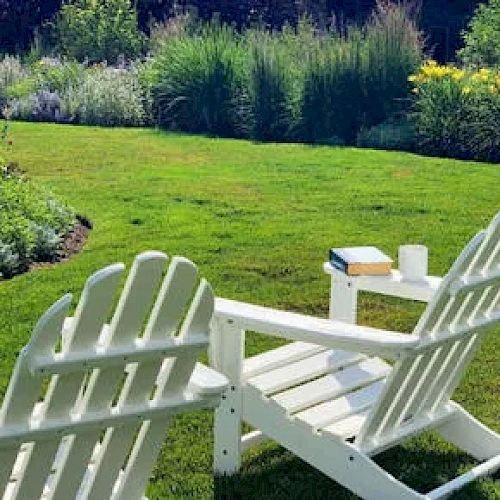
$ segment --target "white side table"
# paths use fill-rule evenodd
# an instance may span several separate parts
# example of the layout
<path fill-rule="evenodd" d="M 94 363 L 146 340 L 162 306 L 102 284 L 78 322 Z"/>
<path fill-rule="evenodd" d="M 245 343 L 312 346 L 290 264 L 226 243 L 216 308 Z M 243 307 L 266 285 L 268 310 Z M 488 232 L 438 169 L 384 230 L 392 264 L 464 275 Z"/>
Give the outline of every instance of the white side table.
<path fill-rule="evenodd" d="M 401 273 L 397 270 L 393 270 L 390 275 L 382 276 L 349 276 L 333 267 L 328 261 L 323 264 L 324 273 L 331 275 L 331 285 L 329 315 L 330 319 L 338 320 L 354 324 L 356 323 L 357 301 L 358 290 L 366 291 L 424 302 L 428 302 L 432 297 L 440 285 L 442 278 L 433 276 L 427 276 L 420 281 L 409 281 L 402 279 Z"/>

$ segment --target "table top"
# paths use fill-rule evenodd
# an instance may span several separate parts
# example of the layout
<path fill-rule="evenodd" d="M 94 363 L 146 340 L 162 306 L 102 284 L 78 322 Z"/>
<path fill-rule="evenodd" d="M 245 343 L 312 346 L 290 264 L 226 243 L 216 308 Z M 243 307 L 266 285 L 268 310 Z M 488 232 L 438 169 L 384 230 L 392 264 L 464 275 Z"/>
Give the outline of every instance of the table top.
<path fill-rule="evenodd" d="M 413 281 L 405 280 L 398 270 L 392 270 L 389 275 L 377 276 L 370 276 L 366 275 L 360 276 L 350 276 L 351 281 L 357 289 L 377 293 L 426 302 L 429 301 L 439 287 L 442 281 L 442 277 L 428 276 L 419 281 Z M 332 266 L 330 262 L 325 262 L 323 266 L 324 272 L 333 276 L 337 273 L 345 274 Z"/>

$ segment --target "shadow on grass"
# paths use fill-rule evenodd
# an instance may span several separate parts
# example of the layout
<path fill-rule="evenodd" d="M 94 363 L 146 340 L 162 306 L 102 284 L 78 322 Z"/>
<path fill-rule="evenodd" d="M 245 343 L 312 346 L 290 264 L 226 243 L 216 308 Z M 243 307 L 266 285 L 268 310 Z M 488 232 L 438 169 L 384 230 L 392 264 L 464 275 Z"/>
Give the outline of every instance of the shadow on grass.
<path fill-rule="evenodd" d="M 278 498 L 297 499 L 353 499 L 358 497 L 286 450 L 276 445 L 271 448 L 263 449 L 244 461 L 244 465 L 239 474 L 231 477 L 215 477 L 214 496 L 218 500 L 235 499 L 246 499 L 273 500 Z M 413 449 L 400 446 L 382 454 L 375 460 L 379 465 L 409 486 L 420 492 L 427 492 L 463 473 L 476 463 L 471 457 L 459 451 L 429 451 L 417 446 Z M 475 482 L 452 497 L 456 499 L 482 500 L 496 497 L 495 492 L 480 482 Z"/>

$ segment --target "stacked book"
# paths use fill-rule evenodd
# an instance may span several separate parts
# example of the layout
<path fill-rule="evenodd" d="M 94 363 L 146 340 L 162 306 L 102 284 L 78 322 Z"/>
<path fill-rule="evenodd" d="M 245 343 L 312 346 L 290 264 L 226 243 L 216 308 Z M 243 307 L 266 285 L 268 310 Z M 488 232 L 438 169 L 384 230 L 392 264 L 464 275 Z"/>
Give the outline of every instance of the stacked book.
<path fill-rule="evenodd" d="M 329 254 L 329 259 L 332 266 L 349 275 L 386 275 L 390 274 L 393 260 L 376 247 L 367 246 L 365 247 L 331 248 Z"/>

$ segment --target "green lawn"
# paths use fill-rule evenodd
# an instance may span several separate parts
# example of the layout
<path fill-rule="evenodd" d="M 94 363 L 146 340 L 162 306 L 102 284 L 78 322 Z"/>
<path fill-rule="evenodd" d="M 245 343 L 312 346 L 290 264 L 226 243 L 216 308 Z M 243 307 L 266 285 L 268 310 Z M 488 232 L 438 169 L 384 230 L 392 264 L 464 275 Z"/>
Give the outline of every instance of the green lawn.
<path fill-rule="evenodd" d="M 87 275 L 113 261 L 130 263 L 136 253 L 146 249 L 159 249 L 171 255 L 180 254 L 192 259 L 211 282 L 218 295 L 323 316 L 327 313 L 329 282 L 321 269 L 329 247 L 374 244 L 395 257 L 399 243 L 420 243 L 429 246 L 431 274 L 443 274 L 465 244 L 500 209 L 500 169 L 493 165 L 421 157 L 409 154 L 295 145 L 262 145 L 248 142 L 166 134 L 146 129 L 108 129 L 15 123 L 12 127 L 15 159 L 31 174 L 91 219 L 95 227 L 83 252 L 66 263 L 0 282 L 0 392 L 4 393 L 15 357 L 41 313 L 66 291 L 80 292 Z M 275 444 L 266 444 L 246 454 L 241 474 L 230 480 L 215 480 L 211 472 L 212 420 L 208 411 L 180 417 L 169 431 L 162 457 L 149 486 L 149 498 L 187 497 L 212 498 L 352 498 L 348 492 Z M 431 489 L 475 462 L 430 433 L 382 455 L 379 460 L 395 475 L 422 491 Z M 490 334 L 454 397 L 494 430 L 500 431 L 500 337 L 497 332 Z M 421 312 L 422 305 L 371 295 L 361 296 L 360 323 L 410 332 Z M 461 493 L 460 498 L 500 498 L 500 481 L 489 479 L 473 485 Z M 250 335 L 247 352 L 256 353 L 277 342 Z"/>

